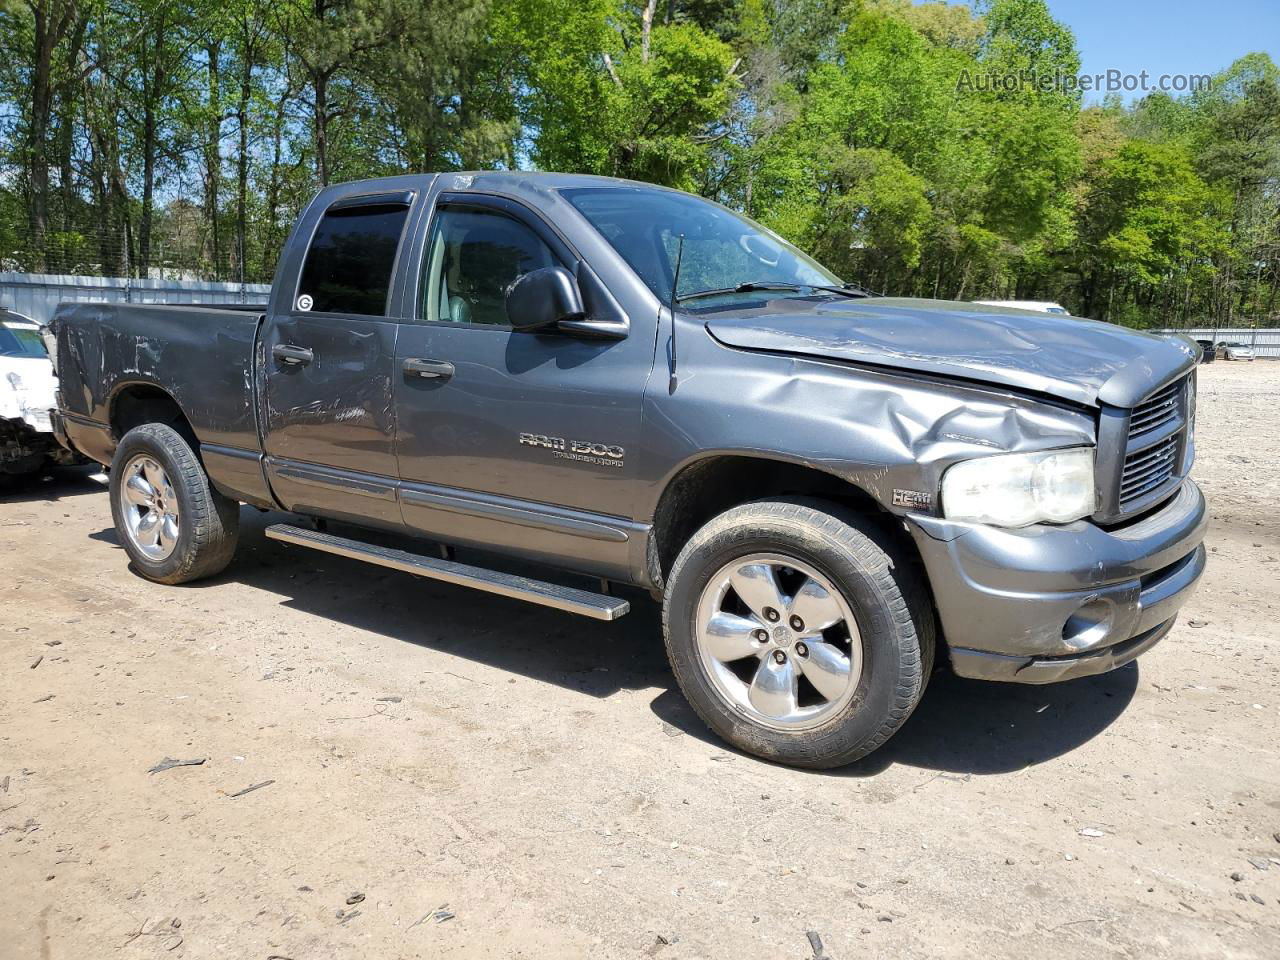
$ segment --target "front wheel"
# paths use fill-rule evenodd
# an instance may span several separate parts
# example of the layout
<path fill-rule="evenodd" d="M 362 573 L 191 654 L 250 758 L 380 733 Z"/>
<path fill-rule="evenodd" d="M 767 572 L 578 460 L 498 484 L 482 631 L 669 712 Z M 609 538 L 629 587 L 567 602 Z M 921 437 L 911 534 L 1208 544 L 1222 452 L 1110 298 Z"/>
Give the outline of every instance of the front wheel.
<path fill-rule="evenodd" d="M 189 442 L 176 430 L 167 424 L 147 423 L 128 431 L 114 453 L 110 479 L 110 499 L 117 534 L 135 569 L 146 578 L 163 584 L 177 584 L 215 575 L 230 563 L 238 540 L 239 504 L 215 491 Z"/>
<path fill-rule="evenodd" d="M 905 722 L 922 695 L 933 660 L 935 624 L 921 582 L 898 546 L 875 522 L 823 501 L 781 500 L 746 504 L 722 513 L 694 534 L 673 565 L 663 606 L 667 651 L 678 683 L 695 710 L 716 733 L 748 753 L 797 766 L 825 769 L 854 761 L 876 750 Z"/>

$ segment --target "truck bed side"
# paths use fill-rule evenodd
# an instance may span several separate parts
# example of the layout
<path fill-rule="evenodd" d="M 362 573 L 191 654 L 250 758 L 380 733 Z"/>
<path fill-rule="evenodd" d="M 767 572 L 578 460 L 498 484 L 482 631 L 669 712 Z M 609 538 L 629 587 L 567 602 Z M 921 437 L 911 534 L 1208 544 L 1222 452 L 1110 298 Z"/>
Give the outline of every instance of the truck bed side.
<path fill-rule="evenodd" d="M 78 303 L 60 305 L 51 323 L 57 342 L 60 412 L 69 441 L 84 454 L 108 464 L 124 429 L 128 429 L 128 403 L 172 399 L 200 443 L 202 456 L 212 481 L 228 494 L 250 502 L 270 503 L 270 495 L 260 468 L 261 447 L 257 411 L 258 334 L 263 314 L 241 310 L 193 305 L 145 305 Z"/>

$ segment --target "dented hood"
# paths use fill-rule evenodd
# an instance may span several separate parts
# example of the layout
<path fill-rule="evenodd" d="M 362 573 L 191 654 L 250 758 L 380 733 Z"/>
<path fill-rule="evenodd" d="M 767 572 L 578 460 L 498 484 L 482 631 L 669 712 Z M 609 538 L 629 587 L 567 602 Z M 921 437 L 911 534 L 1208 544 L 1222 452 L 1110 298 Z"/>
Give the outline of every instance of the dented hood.
<path fill-rule="evenodd" d="M 721 343 L 736 348 L 810 356 L 870 366 L 913 371 L 965 379 L 1049 395 L 1080 404 L 1130 406 L 1145 396 L 1153 387 L 1194 366 L 1197 357 L 1189 341 L 1180 338 L 1147 334 L 1105 323 L 1059 315 L 958 302 L 897 298 L 846 300 L 779 298 L 753 307 L 703 314 L 708 331 Z"/>

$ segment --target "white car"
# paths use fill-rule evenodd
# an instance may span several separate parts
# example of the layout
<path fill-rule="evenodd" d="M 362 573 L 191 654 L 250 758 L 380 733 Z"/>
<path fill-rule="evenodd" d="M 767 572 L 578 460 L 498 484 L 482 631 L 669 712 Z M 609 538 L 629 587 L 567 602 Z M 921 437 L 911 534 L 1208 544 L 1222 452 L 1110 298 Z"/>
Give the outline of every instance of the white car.
<path fill-rule="evenodd" d="M 1238 342 L 1221 341 L 1217 345 L 1217 352 L 1219 357 L 1229 360 L 1253 361 L 1256 357 L 1254 349 L 1248 345 Z"/>
<path fill-rule="evenodd" d="M 979 304 L 1012 308 L 1062 315 L 1069 315 L 1068 311 L 1058 303 L 1047 301 L 1013 300 L 981 300 L 973 302 Z"/>
<path fill-rule="evenodd" d="M 30 474 L 40 470 L 50 463 L 76 463 L 78 458 L 59 444 L 53 432 L 51 412 L 57 405 L 54 370 L 37 323 L 21 315 L 0 307 L 0 477 Z"/>

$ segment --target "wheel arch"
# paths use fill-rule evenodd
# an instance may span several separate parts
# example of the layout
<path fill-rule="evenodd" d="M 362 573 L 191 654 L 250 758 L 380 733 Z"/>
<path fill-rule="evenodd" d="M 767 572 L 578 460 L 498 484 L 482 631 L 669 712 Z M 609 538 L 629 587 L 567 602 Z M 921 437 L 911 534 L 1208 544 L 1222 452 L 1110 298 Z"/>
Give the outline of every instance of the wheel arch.
<path fill-rule="evenodd" d="M 713 517 L 740 504 L 772 497 L 801 496 L 832 502 L 854 512 L 874 518 L 915 563 L 920 564 L 919 552 L 900 521 L 865 489 L 840 476 L 802 462 L 753 453 L 731 452 L 710 452 L 679 466 L 665 481 L 652 514 L 653 529 L 649 559 L 650 577 L 661 587 L 676 558 L 693 533 Z"/>
<path fill-rule="evenodd" d="M 129 430 L 146 423 L 164 423 L 176 429 L 199 455 L 199 442 L 193 427 L 184 410 L 168 390 L 151 381 L 130 381 L 116 385 L 107 402 L 108 420 L 113 440 L 117 445 Z"/>

